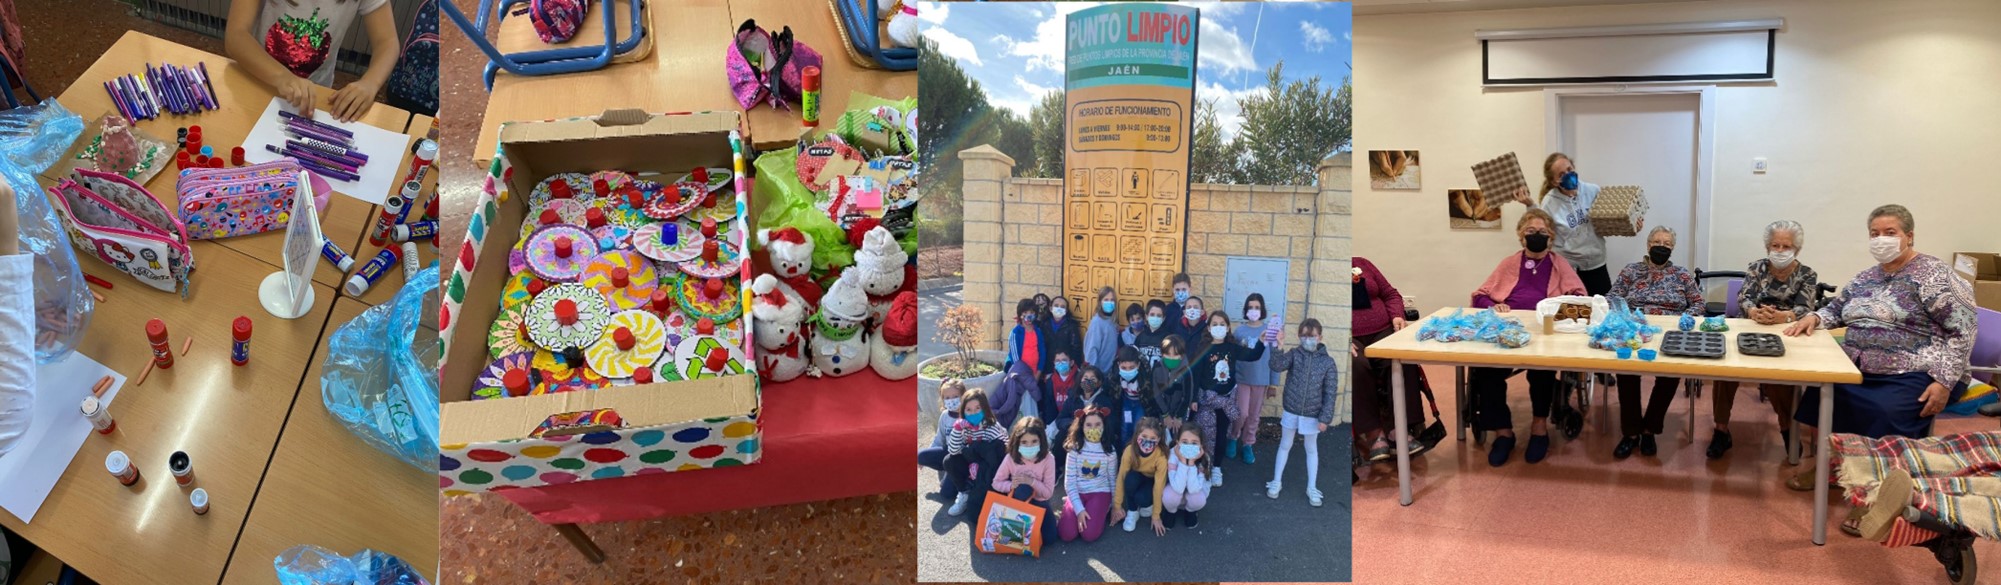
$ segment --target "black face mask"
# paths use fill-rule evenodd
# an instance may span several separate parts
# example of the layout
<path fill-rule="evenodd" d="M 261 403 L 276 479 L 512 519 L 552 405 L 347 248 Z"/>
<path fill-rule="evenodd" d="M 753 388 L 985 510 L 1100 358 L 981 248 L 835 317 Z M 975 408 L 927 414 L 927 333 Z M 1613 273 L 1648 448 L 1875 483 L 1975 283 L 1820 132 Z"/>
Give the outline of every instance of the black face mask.
<path fill-rule="evenodd" d="M 1548 249 L 1549 239 L 1549 235 L 1538 233 L 1532 233 L 1525 236 L 1525 244 L 1528 251 L 1535 253 L 1542 253 Z"/>
<path fill-rule="evenodd" d="M 1649 259 L 1656 265 L 1666 265 L 1669 261 L 1672 249 L 1666 246 L 1652 246 L 1649 250 Z"/>

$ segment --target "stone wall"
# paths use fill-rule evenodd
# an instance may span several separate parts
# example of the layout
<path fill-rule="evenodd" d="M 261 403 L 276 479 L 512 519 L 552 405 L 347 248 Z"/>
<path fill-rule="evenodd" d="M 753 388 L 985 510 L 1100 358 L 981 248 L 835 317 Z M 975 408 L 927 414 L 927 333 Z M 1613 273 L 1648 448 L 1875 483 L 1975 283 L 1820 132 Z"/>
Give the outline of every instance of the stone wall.
<path fill-rule="evenodd" d="M 1227 260 L 1230 256 L 1290 259 L 1289 287 L 1292 298 L 1286 300 L 1286 345 L 1295 344 L 1297 323 L 1309 315 L 1323 322 L 1323 340 L 1340 360 L 1343 372 L 1347 372 L 1347 346 L 1350 335 L 1351 161 L 1346 153 L 1322 161 L 1317 186 L 1190 185 L 1184 266 L 1194 285 L 1193 293 L 1207 300 L 1209 308 L 1237 311 L 1219 306 L 1224 294 Z M 1040 293 L 1055 295 L 1061 291 L 1063 216 L 1060 180 L 1010 177 L 1013 160 L 990 146 L 980 146 L 958 153 L 964 163 L 964 303 L 979 307 L 987 318 L 986 347 L 1002 350 L 1016 300 Z M 1279 401 L 1266 401 L 1264 416 L 1278 416 Z M 1345 401 L 1339 419 L 1349 419 Z"/>

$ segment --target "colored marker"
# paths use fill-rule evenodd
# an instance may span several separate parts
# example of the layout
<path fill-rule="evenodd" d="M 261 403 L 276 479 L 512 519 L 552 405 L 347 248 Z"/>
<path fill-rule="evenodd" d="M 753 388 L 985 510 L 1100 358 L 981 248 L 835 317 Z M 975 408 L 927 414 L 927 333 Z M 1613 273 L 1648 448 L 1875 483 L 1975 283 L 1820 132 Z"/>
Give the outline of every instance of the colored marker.
<path fill-rule="evenodd" d="M 249 360 L 249 342 L 252 336 L 253 322 L 246 316 L 239 316 L 232 322 L 232 337 L 233 341 L 231 355 L 231 360 L 234 365 L 239 366 L 246 365 Z"/>
<path fill-rule="evenodd" d="M 146 333 L 154 355 L 154 365 L 160 369 L 169 369 L 173 364 L 173 355 L 169 346 L 167 328 L 161 319 L 155 318 L 146 323 Z"/>
<path fill-rule="evenodd" d="M 350 296 L 360 297 L 387 272 L 391 266 L 397 263 L 398 249 L 393 247 L 388 247 L 383 249 L 346 281 L 344 289 Z"/>

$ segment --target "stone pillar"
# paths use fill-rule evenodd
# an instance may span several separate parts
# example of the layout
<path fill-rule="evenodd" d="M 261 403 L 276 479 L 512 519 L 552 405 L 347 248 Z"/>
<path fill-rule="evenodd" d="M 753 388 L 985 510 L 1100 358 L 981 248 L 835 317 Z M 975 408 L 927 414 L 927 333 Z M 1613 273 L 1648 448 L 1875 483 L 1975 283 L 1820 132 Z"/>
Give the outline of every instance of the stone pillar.
<path fill-rule="evenodd" d="M 1353 167 L 1351 154 L 1343 152 L 1324 160 L 1317 170 L 1319 189 L 1313 239 L 1313 259 L 1309 272 L 1308 313 L 1322 319 L 1323 330 L 1322 340 L 1340 363 L 1343 376 L 1341 399 L 1336 415 L 1336 423 L 1352 422 L 1348 374 L 1352 371 L 1347 350 L 1352 332 L 1351 224 Z"/>
<path fill-rule="evenodd" d="M 1004 202 L 1002 198 L 1015 161 L 990 145 L 984 145 L 961 151 L 958 155 L 963 163 L 964 271 L 962 303 L 980 308 L 987 322 L 986 334 L 983 347 L 991 349 L 1003 349 L 1004 324 L 1009 323 L 1012 307 L 1002 308 L 1001 291 L 1004 242 L 1002 224 Z"/>

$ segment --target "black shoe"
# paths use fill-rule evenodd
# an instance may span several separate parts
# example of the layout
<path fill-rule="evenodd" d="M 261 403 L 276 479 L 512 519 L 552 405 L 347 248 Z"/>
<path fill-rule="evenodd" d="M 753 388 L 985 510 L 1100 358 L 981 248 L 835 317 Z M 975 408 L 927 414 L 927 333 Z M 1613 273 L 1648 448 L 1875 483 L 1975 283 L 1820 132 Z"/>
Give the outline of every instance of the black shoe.
<path fill-rule="evenodd" d="M 1490 465 L 1494 467 L 1503 466 L 1508 460 L 1516 441 L 1513 436 L 1497 436 L 1493 441 L 1490 451 L 1489 460 Z"/>
<path fill-rule="evenodd" d="M 1549 445 L 1549 436 L 1545 434 L 1543 435 L 1531 435 L 1526 445 L 1524 457 L 1524 461 L 1531 464 L 1537 463 L 1541 461 L 1547 456 Z"/>
<path fill-rule="evenodd" d="M 1713 433 L 1712 440 L 1706 452 L 1707 459 L 1714 460 L 1723 458 L 1733 445 L 1732 439 L 1730 433 L 1726 431 L 1718 430 Z"/>
<path fill-rule="evenodd" d="M 1640 443 L 1640 436 L 1628 436 L 1621 439 L 1613 451 L 1613 456 L 1617 459 L 1623 460 L 1629 458 L 1635 449 Z"/>
<path fill-rule="evenodd" d="M 1187 524 L 1187 528 L 1193 529 L 1199 527 L 1199 519 L 1195 511 L 1185 511 L 1181 513 L 1185 516 Z"/>
<path fill-rule="evenodd" d="M 1160 513 L 1160 515 L 1164 526 L 1168 528 L 1175 528 L 1178 522 L 1177 520 L 1181 512 L 1170 512 L 1164 511 Z"/>
<path fill-rule="evenodd" d="M 1639 452 L 1645 456 L 1652 457 L 1656 455 L 1658 451 L 1655 435 L 1651 434 L 1643 434 L 1640 439 Z"/>
<path fill-rule="evenodd" d="M 1583 428 L 1584 418 L 1582 412 L 1574 409 L 1567 409 L 1560 421 L 1561 430 L 1567 439 L 1575 439 L 1580 435 Z"/>

